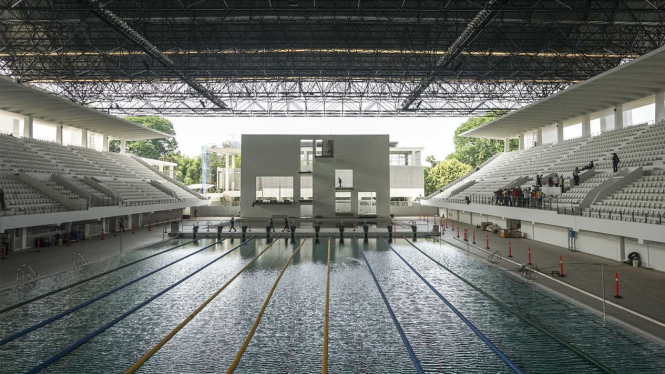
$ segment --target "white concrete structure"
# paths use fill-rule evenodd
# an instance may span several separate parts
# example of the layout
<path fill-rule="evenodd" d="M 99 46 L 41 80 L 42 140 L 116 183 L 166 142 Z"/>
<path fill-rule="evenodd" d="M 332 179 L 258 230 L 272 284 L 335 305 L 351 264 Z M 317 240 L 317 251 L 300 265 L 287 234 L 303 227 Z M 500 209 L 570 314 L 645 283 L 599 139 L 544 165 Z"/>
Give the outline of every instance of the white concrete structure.
<path fill-rule="evenodd" d="M 175 178 L 175 170 L 177 167 L 177 163 L 159 160 L 150 159 L 146 158 L 141 158 L 143 161 L 156 169 L 160 172 L 166 175 L 171 178 Z M 120 153 L 126 153 L 122 151 L 122 147 Z"/>
<path fill-rule="evenodd" d="M 424 168 L 422 164 L 422 152 L 424 148 L 418 147 L 398 147 L 396 142 L 391 142 L 391 146 L 389 151 L 390 173 L 390 189 L 391 205 L 398 205 L 404 202 L 409 204 L 418 198 L 424 197 Z"/>
<path fill-rule="evenodd" d="M 243 217 L 259 217 L 266 218 L 274 216 L 306 217 L 313 216 L 333 217 L 340 216 L 370 216 L 387 217 L 389 213 L 390 185 L 389 140 L 388 135 L 242 135 L 242 161 L 243 165 L 241 211 Z"/>

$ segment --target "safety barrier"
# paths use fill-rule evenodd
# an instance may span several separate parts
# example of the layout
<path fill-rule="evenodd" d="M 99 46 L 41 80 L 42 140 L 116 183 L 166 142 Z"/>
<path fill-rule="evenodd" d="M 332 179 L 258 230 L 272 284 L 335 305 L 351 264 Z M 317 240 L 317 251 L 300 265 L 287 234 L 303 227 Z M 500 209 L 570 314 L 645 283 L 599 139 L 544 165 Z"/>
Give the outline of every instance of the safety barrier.
<path fill-rule="evenodd" d="M 122 285 L 114 288 L 82 303 L 76 306 L 64 311 L 23 330 L 8 337 L 0 341 L 0 346 L 3 346 L 8 343 L 42 327 L 83 308 L 112 294 L 125 288 L 162 270 L 215 245 L 222 241 L 217 241 L 210 245 L 206 246 L 201 249 L 170 263 L 148 273 Z"/>
<path fill-rule="evenodd" d="M 383 242 L 419 277 L 440 299 L 450 309 L 493 351 L 498 357 L 516 373 L 522 374 L 522 372 L 501 350 L 497 347 L 471 322 L 456 308 L 428 281 L 405 259 L 388 243 L 384 239 L 380 237 Z M 405 240 L 409 240 L 404 237 Z"/>
<path fill-rule="evenodd" d="M 598 361 L 582 350 L 569 343 L 555 333 L 551 332 L 537 322 L 527 317 L 520 312 L 512 308 L 505 303 L 491 295 L 455 272 L 429 255 L 407 239 L 404 238 L 408 243 L 423 255 L 448 272 L 501 307 L 521 320 L 529 324 L 544 334 L 558 342 L 568 349 L 596 366 L 604 372 L 607 373 L 615 374 L 615 371 Z"/>
<path fill-rule="evenodd" d="M 124 374 L 129 374 L 133 373 L 137 370 L 160 349 L 169 341 L 183 328 L 197 315 L 207 306 L 239 276 L 257 261 L 259 257 L 265 253 L 277 241 L 273 241 L 221 287 L 184 320 L 149 351 L 143 356 L 131 367 Z"/>
<path fill-rule="evenodd" d="M 41 299 L 58 293 L 71 288 L 101 277 L 130 266 L 175 249 L 191 243 L 194 241 L 190 241 L 185 243 L 178 245 L 157 253 L 132 262 L 128 263 L 107 271 L 98 274 L 51 291 L 45 293 L 24 301 L 18 303 L 0 310 L 0 314 L 7 312 Z"/>
<path fill-rule="evenodd" d="M 237 249 L 253 239 L 253 237 L 228 251 L 209 262 L 205 265 L 168 287 L 137 305 L 108 323 L 77 341 L 50 358 L 46 360 L 37 366 L 29 370 L 28 373 L 36 373 L 56 362 L 61 358 L 72 352 L 82 345 L 105 331 L 154 300 L 205 269 L 214 263 Z M 211 245 L 211 246 L 217 244 L 217 242 Z"/>
<path fill-rule="evenodd" d="M 364 251 L 354 236 L 354 241 L 362 256 L 374 281 L 395 326 L 402 340 L 413 363 L 417 372 L 420 374 L 424 374 L 424 371 L 409 342 L 391 307 L 365 255 Z"/>
<path fill-rule="evenodd" d="M 299 251 L 307 239 L 305 237 L 303 240 L 285 264 L 268 294 L 257 317 L 244 342 L 240 349 L 237 353 L 233 361 L 225 373 L 228 374 L 233 373 L 239 363 L 255 332 L 259 324 L 273 294 L 277 286 L 283 275 L 295 256 Z"/>

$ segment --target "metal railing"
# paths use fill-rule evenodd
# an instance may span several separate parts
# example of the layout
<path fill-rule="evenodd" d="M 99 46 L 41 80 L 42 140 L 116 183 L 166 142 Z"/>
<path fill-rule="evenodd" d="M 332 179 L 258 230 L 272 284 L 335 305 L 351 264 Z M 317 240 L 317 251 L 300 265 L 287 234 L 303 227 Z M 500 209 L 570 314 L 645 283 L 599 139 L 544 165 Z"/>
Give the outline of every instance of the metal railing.
<path fill-rule="evenodd" d="M 92 204 L 87 203 L 68 207 L 61 206 L 59 207 L 32 207 L 16 208 L 8 207 L 5 211 L 0 210 L 0 216 L 16 216 L 32 214 L 39 214 L 58 213 L 87 210 L 91 207 L 108 206 L 116 206 L 120 207 L 139 206 L 188 202 L 196 202 L 202 200 L 197 198 L 175 199 L 146 200 L 126 202 L 121 202 L 116 198 L 103 198 L 95 197 L 95 199 L 91 199 Z"/>

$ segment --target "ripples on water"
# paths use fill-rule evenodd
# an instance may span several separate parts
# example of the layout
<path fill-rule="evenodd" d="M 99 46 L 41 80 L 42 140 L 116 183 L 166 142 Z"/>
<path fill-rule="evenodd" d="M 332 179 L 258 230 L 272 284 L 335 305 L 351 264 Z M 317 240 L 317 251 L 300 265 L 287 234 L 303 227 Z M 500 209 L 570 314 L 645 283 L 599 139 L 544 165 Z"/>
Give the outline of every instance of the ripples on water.
<path fill-rule="evenodd" d="M 479 259 L 449 246 L 422 239 L 415 243 L 424 251 L 479 286 L 619 372 L 663 373 L 665 357 L 663 347 L 528 285 Z M 279 284 L 236 373 L 312 373 L 321 371 L 327 251 L 327 239 L 317 244 L 308 238 Z M 342 244 L 333 240 L 330 302 L 329 369 L 330 373 L 413 373 L 413 366 L 356 245 L 349 238 Z M 394 311 L 424 369 L 429 372 L 500 373 L 511 371 L 382 241 L 371 240 L 362 247 Z M 241 346 L 279 272 L 300 243 L 279 239 L 262 257 L 223 292 L 140 369 L 141 373 L 183 373 L 224 372 Z M 45 372 L 70 373 L 121 372 L 130 366 L 263 249 L 265 240 L 253 240 L 162 296 L 48 368 Z M 590 373 L 599 372 L 596 367 L 501 308 L 426 258 L 401 239 L 392 246 L 526 373 Z M 0 348 L 0 372 L 5 373 L 23 372 L 239 244 L 239 240 L 223 242 L 24 337 Z M 184 256 L 213 241 L 201 240 L 198 245 L 191 244 L 1 315 L 0 337 L 5 337 L 112 288 Z M 171 241 L 127 254 L 124 259 L 113 259 L 53 276 L 28 289 L 0 293 L 1 308 L 173 246 Z"/>

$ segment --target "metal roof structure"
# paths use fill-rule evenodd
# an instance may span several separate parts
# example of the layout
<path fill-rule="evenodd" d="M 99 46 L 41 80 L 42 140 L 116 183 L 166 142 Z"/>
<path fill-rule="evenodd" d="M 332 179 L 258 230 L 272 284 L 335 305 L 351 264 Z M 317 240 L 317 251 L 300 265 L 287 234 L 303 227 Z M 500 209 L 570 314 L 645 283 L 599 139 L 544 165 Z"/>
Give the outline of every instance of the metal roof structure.
<path fill-rule="evenodd" d="M 137 140 L 165 138 L 173 137 L 172 135 L 160 132 L 135 123 L 130 122 L 71 101 L 71 100 L 16 83 L 10 80 L 0 78 L 0 110 L 28 116 L 45 121 L 87 130 L 93 132 L 105 134 L 114 139 Z"/>
<path fill-rule="evenodd" d="M 0 74 L 15 76 L 22 82 L 58 93 L 76 102 L 117 115 L 208 116 L 465 116 L 517 109 L 665 45 L 665 0 L 496 0 L 466 1 L 345 0 L 335 1 L 289 0 L 204 0 L 192 1 L 110 0 L 0 0 Z"/>
<path fill-rule="evenodd" d="M 647 54 L 541 100 L 466 132 L 460 135 L 467 137 L 500 139 L 517 137 L 521 133 L 584 115 L 604 110 L 636 100 L 651 96 L 665 89 L 665 47 L 661 47 Z"/>

